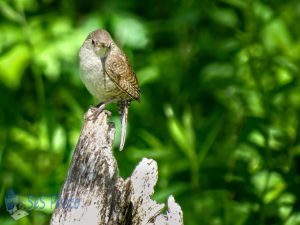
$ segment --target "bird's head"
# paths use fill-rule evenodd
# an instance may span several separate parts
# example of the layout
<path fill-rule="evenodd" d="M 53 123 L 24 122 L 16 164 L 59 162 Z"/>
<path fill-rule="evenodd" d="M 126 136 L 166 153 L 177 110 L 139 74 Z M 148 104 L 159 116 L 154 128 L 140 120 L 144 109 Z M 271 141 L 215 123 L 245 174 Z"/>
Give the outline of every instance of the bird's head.
<path fill-rule="evenodd" d="M 87 39 L 93 50 L 99 57 L 104 58 L 106 57 L 111 49 L 111 48 L 113 41 L 109 33 L 101 28 L 90 33 Z"/>

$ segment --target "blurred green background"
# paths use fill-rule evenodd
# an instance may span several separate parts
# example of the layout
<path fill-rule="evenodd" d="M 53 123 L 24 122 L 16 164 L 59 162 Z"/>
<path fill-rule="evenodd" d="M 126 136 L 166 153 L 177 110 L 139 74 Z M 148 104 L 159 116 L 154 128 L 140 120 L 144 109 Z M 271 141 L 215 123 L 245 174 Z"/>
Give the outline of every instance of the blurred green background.
<path fill-rule="evenodd" d="M 0 0 L 0 185 L 0 225 L 21 224 L 48 224 L 53 209 L 47 205 L 41 208 L 41 202 L 33 209 L 26 208 L 30 215 L 15 222 L 6 211 L 4 195 L 10 187 L 22 198 L 31 195 L 46 200 L 59 192 L 65 178 L 72 153 L 78 139 L 84 113 L 95 102 L 80 81 L 78 65 L 78 51 L 88 33 L 98 28 L 106 28 L 126 53 L 139 79 L 142 91 L 141 103 L 131 103 L 127 141 L 124 152 L 118 152 L 120 123 L 115 104 L 108 107 L 113 111 L 112 121 L 116 122 L 118 132 L 115 141 L 115 151 L 121 176 L 128 177 L 142 157 L 154 158 L 159 164 L 159 178 L 154 197 L 158 202 L 166 202 L 167 196 L 173 194 L 183 210 L 186 225 L 300 224 L 300 86 L 299 73 L 300 51 L 300 2 L 296 0 L 185 0 L 111 1 L 84 0 Z"/>

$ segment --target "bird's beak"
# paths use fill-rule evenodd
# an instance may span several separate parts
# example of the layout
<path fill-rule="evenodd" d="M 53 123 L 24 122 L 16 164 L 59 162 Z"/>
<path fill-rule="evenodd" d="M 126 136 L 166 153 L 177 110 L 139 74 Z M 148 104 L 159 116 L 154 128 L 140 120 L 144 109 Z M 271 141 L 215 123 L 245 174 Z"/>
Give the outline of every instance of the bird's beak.
<path fill-rule="evenodd" d="M 98 44 L 98 47 L 101 48 L 106 48 L 106 47 L 105 43 L 102 43 L 102 42 Z"/>
<path fill-rule="evenodd" d="M 99 48 L 108 49 L 111 47 L 110 43 L 105 44 L 107 43 L 102 43 L 102 42 L 98 44 L 98 46 Z"/>
<path fill-rule="evenodd" d="M 99 42 L 101 43 L 97 43 L 96 48 L 96 54 L 101 57 L 106 57 L 110 49 L 110 45 L 111 44 L 107 43 Z"/>

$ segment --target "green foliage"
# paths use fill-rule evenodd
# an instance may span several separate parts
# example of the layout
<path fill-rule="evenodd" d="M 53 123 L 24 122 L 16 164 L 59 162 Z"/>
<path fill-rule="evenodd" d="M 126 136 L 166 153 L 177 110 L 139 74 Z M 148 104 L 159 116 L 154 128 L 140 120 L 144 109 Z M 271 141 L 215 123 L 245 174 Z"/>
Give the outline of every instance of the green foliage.
<path fill-rule="evenodd" d="M 1 207 L 0 224 L 48 224 L 53 207 L 30 209 L 30 215 L 16 222 L 5 212 L 4 195 L 8 188 L 13 188 L 25 202 L 28 195 L 44 196 L 45 203 L 51 201 L 51 196 L 59 193 L 81 128 L 83 115 L 90 105 L 95 103 L 80 81 L 78 66 L 78 51 L 87 34 L 98 27 L 107 29 L 127 54 L 141 84 L 142 94 L 141 104 L 131 103 L 127 143 L 123 152 L 116 151 L 121 175 L 128 176 L 142 157 L 151 157 L 158 161 L 159 177 L 155 199 L 165 202 L 168 195 L 173 194 L 183 209 L 185 225 L 254 224 L 276 224 L 295 225 L 300 223 L 299 188 L 300 127 L 299 116 L 300 111 L 299 72 L 300 51 L 299 4 L 298 0 L 282 1 L 245 0 L 179 1 L 100 1 L 36 0 L 1 0 L 0 5 L 0 137 L 0 203 Z M 119 133 L 119 117 L 115 106 L 110 106 Z M 115 146 L 120 137 L 117 133 Z"/>

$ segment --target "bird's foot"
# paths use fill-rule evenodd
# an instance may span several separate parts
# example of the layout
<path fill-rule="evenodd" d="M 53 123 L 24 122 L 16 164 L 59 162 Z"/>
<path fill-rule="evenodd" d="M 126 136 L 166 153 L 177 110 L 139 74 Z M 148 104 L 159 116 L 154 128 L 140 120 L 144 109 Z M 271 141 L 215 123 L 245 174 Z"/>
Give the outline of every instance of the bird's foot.
<path fill-rule="evenodd" d="M 102 103 L 99 104 L 95 107 L 92 106 L 91 109 L 92 113 L 87 117 L 87 120 L 91 120 L 95 121 L 102 112 L 106 113 L 108 117 L 109 116 L 110 117 L 111 116 L 111 112 L 105 109 L 106 104 Z"/>

